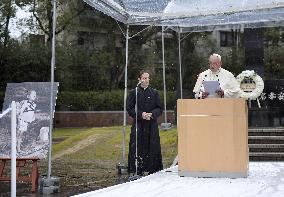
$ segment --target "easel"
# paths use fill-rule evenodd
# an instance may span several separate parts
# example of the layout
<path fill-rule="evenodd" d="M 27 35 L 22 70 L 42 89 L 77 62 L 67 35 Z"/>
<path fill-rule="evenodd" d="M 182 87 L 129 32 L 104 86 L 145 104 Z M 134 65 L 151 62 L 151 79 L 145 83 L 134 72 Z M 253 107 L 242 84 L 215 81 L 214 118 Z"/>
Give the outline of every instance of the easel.
<path fill-rule="evenodd" d="M 17 182 L 31 182 L 32 184 L 32 192 L 36 192 L 36 191 L 38 187 L 38 179 L 39 175 L 37 161 L 40 159 L 38 158 L 17 158 L 16 161 L 16 178 Z M 0 158 L 1 163 L 0 164 L 0 182 L 9 181 L 11 180 L 11 177 L 4 174 L 7 161 L 11 160 L 11 158 Z M 32 161 L 32 174 L 30 175 L 21 176 L 20 171 L 21 173 L 21 169 L 25 167 L 27 163 L 27 161 Z"/>

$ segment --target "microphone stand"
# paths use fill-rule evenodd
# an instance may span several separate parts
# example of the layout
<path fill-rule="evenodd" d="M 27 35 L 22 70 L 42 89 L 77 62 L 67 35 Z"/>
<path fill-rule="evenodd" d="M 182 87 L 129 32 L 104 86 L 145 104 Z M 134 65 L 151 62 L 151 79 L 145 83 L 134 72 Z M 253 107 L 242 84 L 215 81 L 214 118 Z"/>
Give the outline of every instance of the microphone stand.
<path fill-rule="evenodd" d="M 138 149 L 137 143 L 138 141 L 137 137 L 138 131 L 137 126 L 138 118 L 137 114 L 138 110 L 137 101 L 138 87 L 141 83 L 141 82 L 140 80 L 135 89 L 135 147 L 136 145 L 135 150 L 135 167 L 136 167 L 135 171 L 135 175 L 134 175 L 128 179 L 131 181 L 136 180 L 140 178 L 141 178 L 141 176 L 137 174 L 138 170 L 138 153 L 137 149 Z"/>
<path fill-rule="evenodd" d="M 135 142 L 136 146 L 135 159 L 136 157 L 135 162 L 136 168 L 135 175 L 137 175 L 138 163 L 138 152 L 137 148 L 138 148 L 137 144 L 138 140 L 137 136 L 138 132 L 137 124 L 138 120 L 137 121 L 138 117 L 137 112 L 138 112 L 137 99 L 138 89 L 139 83 L 138 83 L 135 89 L 135 110 L 136 118 L 135 116 L 136 121 L 135 126 L 135 138 L 136 136 Z"/>

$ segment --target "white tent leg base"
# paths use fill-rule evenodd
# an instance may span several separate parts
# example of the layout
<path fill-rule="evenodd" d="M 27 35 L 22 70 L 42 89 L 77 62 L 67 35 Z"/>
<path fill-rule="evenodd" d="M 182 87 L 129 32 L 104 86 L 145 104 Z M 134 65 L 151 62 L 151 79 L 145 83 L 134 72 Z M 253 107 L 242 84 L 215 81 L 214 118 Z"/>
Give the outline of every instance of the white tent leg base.
<path fill-rule="evenodd" d="M 170 123 L 161 123 L 160 130 L 164 131 L 169 130 L 172 128 L 172 124 Z"/>
<path fill-rule="evenodd" d="M 51 194 L 58 193 L 59 191 L 60 186 L 59 185 L 59 178 L 57 177 L 50 177 L 50 179 L 49 179 L 46 177 L 42 177 L 40 181 L 40 185 L 39 190 L 40 190 L 40 194 Z"/>
<path fill-rule="evenodd" d="M 128 169 L 127 165 L 126 165 L 119 163 L 118 163 L 116 167 L 117 167 L 117 171 L 119 175 L 124 175 L 128 174 L 128 172 L 127 167 Z"/>

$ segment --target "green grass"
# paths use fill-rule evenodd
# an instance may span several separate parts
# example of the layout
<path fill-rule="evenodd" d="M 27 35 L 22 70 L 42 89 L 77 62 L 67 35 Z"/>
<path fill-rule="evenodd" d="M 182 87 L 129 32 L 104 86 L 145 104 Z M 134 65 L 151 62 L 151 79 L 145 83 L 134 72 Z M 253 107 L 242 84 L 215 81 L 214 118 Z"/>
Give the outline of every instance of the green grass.
<path fill-rule="evenodd" d="M 161 145 L 163 160 L 164 168 L 170 166 L 177 155 L 177 132 L 176 128 L 172 128 L 171 130 L 165 131 L 160 131 Z"/>
<path fill-rule="evenodd" d="M 62 137 L 71 137 L 87 130 L 89 129 L 87 128 L 62 128 L 58 129 L 54 129 L 52 135 L 53 133 L 53 138 Z"/>
<path fill-rule="evenodd" d="M 93 135 L 93 131 L 90 129 L 81 129 L 77 130 L 77 131 L 72 129 L 70 133 L 68 135 L 68 129 L 65 129 L 61 130 L 55 130 L 54 133 L 53 138 L 57 138 L 66 137 L 66 139 L 60 143 L 53 145 L 53 151 L 52 149 L 53 154 L 55 154 L 61 151 L 71 147 L 78 143 L 78 142 L 91 135 Z"/>
<path fill-rule="evenodd" d="M 52 161 L 52 175 L 55 176 L 60 177 L 60 196 L 69 196 L 75 194 L 81 193 L 114 185 L 128 180 L 128 175 L 123 175 L 120 177 L 117 173 L 116 165 L 123 162 L 122 159 L 122 126 L 115 127 L 83 128 L 74 128 L 54 129 L 53 134 L 53 141 L 58 143 L 53 145 L 52 156 L 58 155 Z M 162 153 L 164 169 L 165 168 L 169 167 L 172 163 L 177 154 L 177 134 L 176 127 L 167 131 L 160 131 Z M 123 164 L 127 165 L 128 149 L 130 129 L 130 125 L 126 127 L 125 162 Z M 40 162 L 39 170 L 41 175 L 47 175 L 47 159 Z M 81 149 L 74 151 L 66 151 L 78 146 L 80 144 Z M 69 154 L 61 154 L 65 152 Z"/>
<path fill-rule="evenodd" d="M 68 155 L 63 156 L 64 158 L 74 160 L 87 161 L 91 161 L 96 162 L 102 165 L 108 165 L 114 167 L 116 163 L 122 162 L 122 127 L 107 127 L 93 128 L 65 129 L 55 129 L 53 133 L 53 138 L 66 138 L 62 142 L 53 145 L 53 150 L 52 154 L 56 154 L 61 152 L 76 145 L 81 141 L 90 137 L 94 138 L 94 142 L 91 143 L 87 146 L 78 151 Z M 177 135 L 176 128 L 166 131 L 160 131 L 161 142 L 162 152 L 164 167 L 169 167 L 177 154 Z M 126 146 L 125 148 L 126 152 L 125 156 L 127 161 L 128 149 L 130 126 L 126 126 Z"/>
<path fill-rule="evenodd" d="M 110 128 L 99 129 L 101 128 L 97 129 L 91 129 L 94 131 L 95 135 L 95 142 L 86 147 L 79 152 L 77 152 L 69 156 L 71 159 L 90 160 L 98 161 L 103 162 L 119 162 L 122 153 L 121 140 L 122 139 L 121 135 L 122 131 L 118 129 Z M 127 129 L 127 134 L 129 133 L 129 129 Z"/>

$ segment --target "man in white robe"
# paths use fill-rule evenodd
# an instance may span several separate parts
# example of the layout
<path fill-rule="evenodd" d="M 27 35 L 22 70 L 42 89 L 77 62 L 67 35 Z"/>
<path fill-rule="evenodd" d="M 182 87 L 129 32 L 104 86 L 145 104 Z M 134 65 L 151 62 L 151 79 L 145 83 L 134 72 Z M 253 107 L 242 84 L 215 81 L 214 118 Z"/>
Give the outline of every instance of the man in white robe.
<path fill-rule="evenodd" d="M 225 69 L 221 68 L 222 65 L 221 56 L 215 53 L 209 57 L 209 69 L 199 74 L 199 75 L 194 88 L 193 91 L 195 94 L 195 98 L 203 99 L 209 97 L 216 96 L 222 98 L 239 98 L 240 87 L 233 74 Z M 204 91 L 203 81 L 218 81 L 219 83 L 220 89 L 216 91 L 216 95 L 209 95 L 209 92 Z"/>

